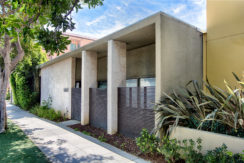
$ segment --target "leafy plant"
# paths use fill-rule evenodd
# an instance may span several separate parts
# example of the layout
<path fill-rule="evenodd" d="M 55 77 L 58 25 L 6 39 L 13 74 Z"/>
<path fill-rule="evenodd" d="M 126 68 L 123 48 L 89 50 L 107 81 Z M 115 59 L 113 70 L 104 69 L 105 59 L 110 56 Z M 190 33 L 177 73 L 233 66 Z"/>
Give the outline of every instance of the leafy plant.
<path fill-rule="evenodd" d="M 10 78 L 10 82 L 13 94 L 13 100 L 15 104 L 19 106 L 23 109 L 28 110 L 35 105 L 40 102 L 39 99 L 39 73 L 36 68 L 36 66 L 46 61 L 46 53 L 42 52 L 42 50 L 40 46 L 36 46 L 32 43 L 28 43 L 30 44 L 28 46 L 24 44 L 23 47 L 26 55 L 25 55 L 24 59 L 20 62 L 19 63 L 13 72 Z"/>
<path fill-rule="evenodd" d="M 170 140 L 165 136 L 161 141 L 161 145 L 160 145 L 156 148 L 158 153 L 162 154 L 165 158 L 166 161 L 171 162 L 175 162 L 181 159 L 180 157 L 180 153 L 181 147 L 179 146 L 179 142 L 175 139 Z"/>
<path fill-rule="evenodd" d="M 126 143 L 122 143 L 120 146 L 121 149 L 124 149 L 126 147 Z"/>
<path fill-rule="evenodd" d="M 102 142 L 106 142 L 108 140 L 103 136 L 105 135 L 102 135 L 98 137 L 98 140 Z"/>
<path fill-rule="evenodd" d="M 6 100 L 10 100 L 10 91 L 8 89 L 6 96 Z"/>
<path fill-rule="evenodd" d="M 230 133 L 234 130 L 235 132 L 240 131 L 244 129 L 244 99 L 243 95 L 244 91 L 244 83 L 234 74 L 235 77 L 239 86 L 238 88 L 234 89 L 229 86 L 227 82 L 225 82 L 226 90 L 221 89 L 213 86 L 208 82 L 204 83 L 204 84 L 208 91 L 204 92 L 199 85 L 197 81 L 190 81 L 186 86 L 186 87 L 177 91 L 173 91 L 171 95 L 165 94 L 165 93 L 160 103 L 156 104 L 156 109 L 155 109 L 158 114 L 158 122 L 155 131 L 161 131 L 163 135 L 167 135 L 169 130 L 169 126 L 175 126 L 180 125 L 185 126 L 212 131 L 217 131 L 225 128 L 224 130 Z"/>
<path fill-rule="evenodd" d="M 79 131 L 79 129 L 78 128 L 74 128 L 75 131 Z"/>
<path fill-rule="evenodd" d="M 63 114 L 59 111 L 55 111 L 54 109 L 45 107 L 46 106 L 38 106 L 38 105 L 34 107 L 30 110 L 31 113 L 36 115 L 42 118 L 48 119 L 54 121 L 63 121 L 66 119 L 61 115 Z"/>
<path fill-rule="evenodd" d="M 50 95 L 47 99 L 48 100 L 43 100 L 42 102 L 42 106 L 46 108 L 50 108 L 52 104 L 52 99 Z"/>
<path fill-rule="evenodd" d="M 82 131 L 82 133 L 86 135 L 91 136 L 91 133 L 90 133 L 86 131 Z"/>
<path fill-rule="evenodd" d="M 180 156 L 181 154 L 181 159 L 184 159 L 186 163 L 191 163 L 196 162 L 200 163 L 203 162 L 203 157 L 201 153 L 202 146 L 201 145 L 202 141 L 199 137 L 196 142 L 191 139 L 187 140 L 183 140 L 181 143 L 181 151 Z"/>
<path fill-rule="evenodd" d="M 142 129 L 141 133 L 140 134 L 141 136 L 137 138 L 136 139 L 136 143 L 137 145 L 143 153 L 153 153 L 157 151 L 157 147 L 159 142 L 159 140 L 154 134 L 150 134 L 147 129 Z"/>
<path fill-rule="evenodd" d="M 227 146 L 224 144 L 222 146 L 215 149 L 207 152 L 207 153 L 204 157 L 204 161 L 208 163 L 217 163 L 215 162 L 224 163 L 243 163 L 244 161 L 244 154 L 234 154 L 231 152 L 227 150 Z"/>
<path fill-rule="evenodd" d="M 231 152 L 227 150 L 227 146 L 223 144 L 221 147 L 217 147 L 216 149 L 212 150 L 210 150 L 204 155 L 201 153 L 202 147 L 201 145 L 202 141 L 200 138 L 195 141 L 191 139 L 187 140 L 179 141 L 176 139 L 169 139 L 169 137 L 168 136 L 164 136 L 160 141 L 160 143 L 158 139 L 151 139 L 150 137 L 150 141 L 142 141 L 148 143 L 138 143 L 142 140 L 148 140 L 150 136 L 155 137 L 155 135 L 153 134 L 149 134 L 147 130 L 144 129 L 141 133 L 140 140 L 137 144 L 143 154 L 160 154 L 164 156 L 166 161 L 169 162 L 173 163 L 177 162 L 196 163 L 244 163 L 244 149 L 242 154 L 240 153 L 234 154 Z M 153 150 L 149 150 L 148 146 L 153 146 Z"/>

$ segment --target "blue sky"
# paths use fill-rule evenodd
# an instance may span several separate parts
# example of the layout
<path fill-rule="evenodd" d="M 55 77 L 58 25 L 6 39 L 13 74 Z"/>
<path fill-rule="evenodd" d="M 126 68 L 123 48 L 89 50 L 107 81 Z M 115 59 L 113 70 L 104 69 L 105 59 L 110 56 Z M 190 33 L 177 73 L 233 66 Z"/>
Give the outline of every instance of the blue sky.
<path fill-rule="evenodd" d="M 76 24 L 76 29 L 68 33 L 74 33 L 95 38 L 100 38 L 106 35 L 116 31 L 136 22 L 153 14 L 157 12 L 162 11 L 184 21 L 197 27 L 202 30 L 206 30 L 206 0 L 104 0 L 104 5 L 98 7 L 94 9 L 90 9 L 86 6 L 81 10 L 77 13 L 75 13 L 71 16 Z"/>

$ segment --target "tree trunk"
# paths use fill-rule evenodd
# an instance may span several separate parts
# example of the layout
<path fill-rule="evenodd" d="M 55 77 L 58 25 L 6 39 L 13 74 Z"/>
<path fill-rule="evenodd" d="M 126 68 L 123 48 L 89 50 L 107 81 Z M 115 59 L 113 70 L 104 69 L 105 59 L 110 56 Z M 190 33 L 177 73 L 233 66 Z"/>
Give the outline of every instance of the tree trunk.
<path fill-rule="evenodd" d="M 8 84 L 11 72 L 12 71 L 13 71 L 16 66 L 18 63 L 18 62 L 22 60 L 24 55 L 24 52 L 20 43 L 19 37 L 17 37 L 17 41 L 15 42 L 18 54 L 17 55 L 12 61 L 10 56 L 11 48 L 11 41 L 10 43 L 11 38 L 6 34 L 5 33 L 4 42 L 4 49 L 0 48 L 0 57 L 2 57 L 4 61 L 4 65 L 2 68 L 0 64 L 0 133 L 2 133 L 6 130 L 7 126 L 7 120 L 6 105 L 5 101 Z"/>
<path fill-rule="evenodd" d="M 5 100 L 7 89 L 7 85 L 9 77 L 10 74 L 6 74 L 2 72 L 0 72 L 0 133 L 4 132 L 6 130 L 7 126 L 7 120 L 6 105 Z"/>

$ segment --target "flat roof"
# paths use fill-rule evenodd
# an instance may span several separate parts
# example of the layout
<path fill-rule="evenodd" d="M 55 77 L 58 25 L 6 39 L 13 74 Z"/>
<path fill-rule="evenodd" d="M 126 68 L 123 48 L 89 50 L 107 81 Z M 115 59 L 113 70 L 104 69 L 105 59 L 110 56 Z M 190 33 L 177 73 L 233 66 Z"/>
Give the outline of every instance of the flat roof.
<path fill-rule="evenodd" d="M 107 50 L 107 42 L 110 40 L 122 41 L 127 43 L 127 48 L 128 50 L 137 48 L 148 45 L 154 43 L 155 43 L 155 24 L 159 17 L 162 15 L 169 17 L 171 17 L 176 20 L 194 28 L 200 32 L 201 32 L 199 29 L 178 19 L 160 11 L 154 14 L 135 23 L 115 32 L 108 35 L 92 42 L 81 47 L 73 51 L 69 52 L 57 57 L 54 59 L 44 63 L 38 66 L 37 68 L 43 68 L 53 64 L 57 62 L 61 61 L 70 57 L 74 57 L 81 58 L 81 52 L 85 50 L 93 51 L 97 51 L 99 53 L 106 52 Z"/>
<path fill-rule="evenodd" d="M 66 33 L 61 34 L 67 36 L 68 36 L 81 38 L 89 40 L 98 40 L 96 38 L 92 38 L 90 37 L 77 34 L 65 32 Z"/>

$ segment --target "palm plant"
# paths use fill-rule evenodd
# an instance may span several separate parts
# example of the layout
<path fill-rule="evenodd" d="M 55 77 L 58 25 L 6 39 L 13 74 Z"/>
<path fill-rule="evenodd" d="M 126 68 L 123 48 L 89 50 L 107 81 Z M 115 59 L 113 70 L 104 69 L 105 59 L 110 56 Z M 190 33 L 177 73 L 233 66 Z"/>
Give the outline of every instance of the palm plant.
<path fill-rule="evenodd" d="M 244 87 L 244 83 L 233 73 L 234 76 L 238 84 L 238 88 L 232 89 L 227 82 L 225 82 L 226 90 L 221 89 L 213 86 L 208 82 L 204 82 L 204 85 L 207 89 L 207 91 L 203 91 L 199 85 L 197 81 L 190 81 L 186 86 L 186 87 L 177 91 L 173 91 L 170 95 L 164 93 L 161 101 L 155 106 L 155 110 L 157 114 L 157 123 L 155 131 L 160 131 L 164 134 L 168 133 L 169 126 L 178 126 L 176 125 L 188 126 L 191 124 L 196 124 L 195 128 L 201 129 L 204 124 L 208 122 L 216 122 L 228 126 L 228 128 L 236 130 L 242 128 L 240 129 L 244 129 L 244 99 L 243 95 Z"/>

